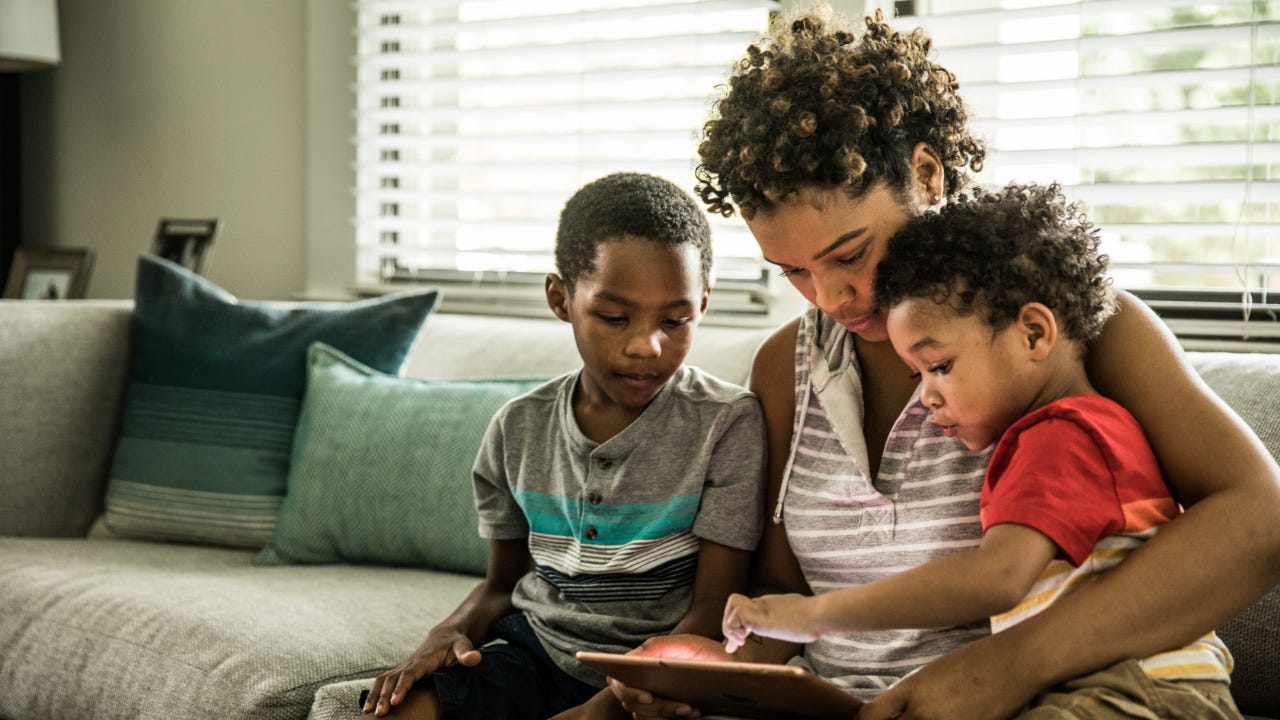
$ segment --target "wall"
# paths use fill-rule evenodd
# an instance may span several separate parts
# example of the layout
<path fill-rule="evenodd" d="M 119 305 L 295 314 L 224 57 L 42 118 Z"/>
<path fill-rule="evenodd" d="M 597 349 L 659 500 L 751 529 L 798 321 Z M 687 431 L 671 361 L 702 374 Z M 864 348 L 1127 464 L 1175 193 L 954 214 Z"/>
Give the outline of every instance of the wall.
<path fill-rule="evenodd" d="M 97 298 L 131 298 L 137 254 L 147 251 L 160 216 L 221 217 L 224 225 L 206 261 L 205 275 L 238 296 L 263 299 L 287 299 L 311 289 L 343 286 L 342 254 L 350 252 L 350 175 L 355 151 L 350 147 L 354 40 L 349 31 L 354 12 L 347 3 L 330 0 L 220 0 L 213 2 L 158 0 L 59 0 L 59 15 L 63 61 L 58 69 L 22 77 L 22 236 L 25 244 L 92 247 L 97 257 L 88 295 Z"/>

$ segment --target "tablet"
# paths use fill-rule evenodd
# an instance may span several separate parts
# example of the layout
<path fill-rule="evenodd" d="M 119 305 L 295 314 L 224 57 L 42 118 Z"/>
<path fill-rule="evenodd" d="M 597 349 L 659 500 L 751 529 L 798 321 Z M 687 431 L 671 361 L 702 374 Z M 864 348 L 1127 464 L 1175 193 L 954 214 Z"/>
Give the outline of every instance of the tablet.
<path fill-rule="evenodd" d="M 633 688 L 646 690 L 658 696 L 685 702 L 706 714 L 719 713 L 755 718 L 801 718 L 850 720 L 862 703 L 833 684 L 799 667 L 775 664 L 711 661 L 579 651 L 576 656 L 582 664 L 616 679 Z"/>

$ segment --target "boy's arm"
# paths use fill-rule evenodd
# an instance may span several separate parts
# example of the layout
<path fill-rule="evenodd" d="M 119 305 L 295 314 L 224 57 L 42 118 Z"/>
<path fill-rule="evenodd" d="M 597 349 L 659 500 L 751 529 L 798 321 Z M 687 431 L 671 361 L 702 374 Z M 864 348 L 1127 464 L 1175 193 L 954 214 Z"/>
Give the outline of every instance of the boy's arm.
<path fill-rule="evenodd" d="M 685 615 L 670 634 L 694 634 L 715 639 L 720 636 L 720 621 L 725 603 L 730 595 L 745 588 L 751 553 L 704 539 L 700 543 L 699 556 L 691 603 Z"/>
<path fill-rule="evenodd" d="M 502 617 L 514 611 L 511 598 L 515 585 L 533 567 L 526 538 L 507 540 L 491 540 L 486 577 L 447 618 L 430 630 L 425 639 L 414 653 L 398 666 L 380 675 L 373 684 L 363 711 L 382 716 L 401 703 L 414 683 L 441 667 L 457 664 L 474 666 L 481 660 L 481 653 L 474 647 L 487 638 L 494 623 Z"/>
<path fill-rule="evenodd" d="M 690 605 L 684 616 L 672 631 L 671 635 L 689 634 L 712 638 L 718 637 L 722 609 L 730 594 L 745 587 L 751 552 L 734 548 L 703 539 L 700 544 L 696 574 Z M 564 720 L 581 717 L 607 717 L 630 718 L 633 713 L 623 705 L 621 696 L 644 696 L 646 706 L 655 700 L 648 693 L 629 689 L 611 680 L 609 684 L 587 703 L 571 712 L 556 716 L 553 720 Z M 669 652 L 678 656 L 683 656 L 677 647 Z M 672 712 L 684 704 L 674 704 Z M 646 710 L 652 710 L 655 706 L 650 705 Z"/>
<path fill-rule="evenodd" d="M 736 649 L 750 632 L 793 642 L 809 642 L 825 634 L 884 629 L 946 627 L 980 620 L 1014 608 L 1027 594 L 1059 549 L 1053 541 L 1038 531 L 1022 525 L 1000 523 L 987 530 L 979 548 L 939 558 L 919 567 L 867 584 L 850 587 L 817 596 L 773 595 L 752 599 L 735 595 L 726 608 L 723 621 L 729 651 Z"/>

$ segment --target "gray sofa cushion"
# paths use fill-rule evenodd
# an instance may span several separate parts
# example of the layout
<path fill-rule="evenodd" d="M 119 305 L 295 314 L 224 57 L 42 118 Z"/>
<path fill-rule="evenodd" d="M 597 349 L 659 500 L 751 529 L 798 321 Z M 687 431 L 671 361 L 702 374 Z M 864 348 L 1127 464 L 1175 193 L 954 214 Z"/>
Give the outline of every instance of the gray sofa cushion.
<path fill-rule="evenodd" d="M 1276 587 L 1265 597 L 1221 627 L 1218 632 L 1237 660 L 1232 679 L 1232 692 L 1241 710 L 1247 714 L 1280 717 L 1280 587 Z M 1280 372 L 1276 371 L 1277 357 L 1273 355 L 1241 353 L 1189 353 L 1190 360 L 1207 384 L 1251 426 L 1273 456 L 1280 457 L 1280 422 L 1276 422 L 1276 404 L 1280 397 Z"/>
<path fill-rule="evenodd" d="M 0 538 L 0 649 L 0 717 L 84 720 L 253 717 L 298 719 L 307 715 L 316 690 L 327 683 L 372 676 L 401 660 L 416 647 L 429 628 L 456 607 L 478 578 L 419 570 L 346 566 L 253 567 L 253 551 L 114 540 Z"/>

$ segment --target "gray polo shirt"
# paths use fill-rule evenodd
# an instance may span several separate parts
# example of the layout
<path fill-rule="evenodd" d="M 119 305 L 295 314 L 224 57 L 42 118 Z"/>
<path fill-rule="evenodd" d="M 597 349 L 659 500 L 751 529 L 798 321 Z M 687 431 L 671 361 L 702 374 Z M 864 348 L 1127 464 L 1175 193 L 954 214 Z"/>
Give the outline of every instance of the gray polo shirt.
<path fill-rule="evenodd" d="M 691 597 L 700 538 L 743 550 L 753 550 L 761 534 L 765 465 L 765 435 L 759 403 L 751 392 L 684 365 L 631 425 L 601 445 L 583 435 L 574 418 L 571 401 L 579 372 L 570 373 L 507 403 L 492 419 L 475 465 L 474 480 L 481 536 L 490 539 L 527 538 L 535 567 L 515 588 L 514 605 L 525 613 L 548 653 L 565 672 L 583 681 L 603 687 L 603 676 L 578 664 L 573 654 L 580 649 L 624 653 L 652 636 L 668 633 L 686 613 Z"/>

